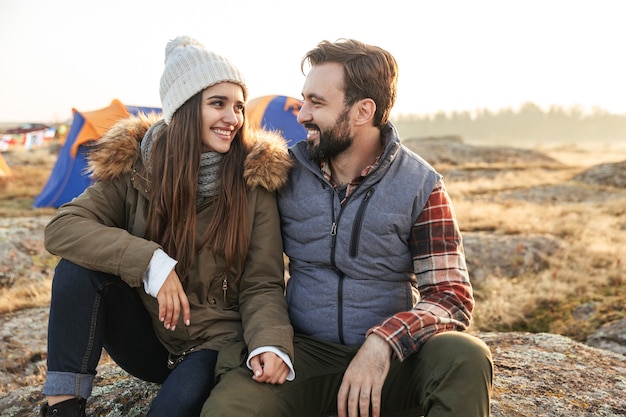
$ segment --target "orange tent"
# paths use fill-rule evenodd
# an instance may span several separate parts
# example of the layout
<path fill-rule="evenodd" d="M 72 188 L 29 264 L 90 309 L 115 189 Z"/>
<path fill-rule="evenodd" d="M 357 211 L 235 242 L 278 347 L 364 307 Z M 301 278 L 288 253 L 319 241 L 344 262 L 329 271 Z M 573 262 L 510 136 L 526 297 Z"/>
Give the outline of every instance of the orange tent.
<path fill-rule="evenodd" d="M 35 198 L 34 207 L 58 207 L 78 195 L 91 184 L 91 179 L 87 171 L 87 142 L 98 140 L 111 127 L 118 121 L 130 115 L 156 113 L 160 113 L 161 109 L 149 107 L 127 106 L 115 98 L 108 106 L 97 110 L 83 112 L 72 108 L 73 120 L 50 176 L 41 193 Z"/>
<path fill-rule="evenodd" d="M 12 176 L 12 174 L 11 170 L 1 153 L 0 156 L 0 177 L 8 177 Z"/>
<path fill-rule="evenodd" d="M 129 112 L 126 107 L 117 99 L 113 99 L 110 105 L 104 108 L 98 110 L 85 112 L 80 112 L 85 121 L 72 144 L 70 151 L 72 158 L 76 157 L 79 147 L 88 142 L 100 138 L 114 124 L 121 119 L 129 116 Z M 75 115 L 78 111 L 73 108 L 71 112 Z"/>

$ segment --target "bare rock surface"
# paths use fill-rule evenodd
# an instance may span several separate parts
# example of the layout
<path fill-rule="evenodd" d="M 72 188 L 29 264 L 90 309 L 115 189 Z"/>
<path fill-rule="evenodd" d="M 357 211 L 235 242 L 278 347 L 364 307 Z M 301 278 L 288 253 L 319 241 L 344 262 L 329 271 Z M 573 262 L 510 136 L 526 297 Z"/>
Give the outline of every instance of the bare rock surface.
<path fill-rule="evenodd" d="M 46 252 L 43 246 L 43 230 L 51 217 L 39 217 L 7 218 L 0 219 L 0 289 L 10 287 L 19 279 L 41 279 L 50 272 L 49 261 L 53 256 Z"/>
<path fill-rule="evenodd" d="M 474 284 L 478 284 L 489 275 L 493 275 L 505 278 L 510 278 L 521 275 L 536 273 L 548 267 L 547 258 L 553 255 L 562 245 L 560 240 L 552 236 L 534 235 L 507 235 L 485 232 L 464 232 L 463 238 L 468 270 Z"/>
<path fill-rule="evenodd" d="M 620 188 L 626 188 L 626 161 L 621 161 L 623 162 L 600 164 L 592 167 L 578 175 L 574 179 L 585 183 L 597 185 L 607 185 Z"/>
<path fill-rule="evenodd" d="M 481 333 L 477 335 L 491 347 L 495 368 L 491 415 L 495 417 L 522 417 L 533 416 L 556 417 L 568 416 L 587 417 L 609 417 L 626 416 L 626 356 L 587 346 L 562 336 L 543 333 Z M 111 363 L 100 367 L 93 394 L 88 401 L 88 411 L 91 416 L 132 417 L 144 416 L 150 400 L 158 390 L 158 386 L 138 380 Z M 43 399 L 38 385 L 20 388 L 0 397 L 0 417 L 31 417 L 37 415 L 37 410 Z"/>
<path fill-rule="evenodd" d="M 602 203 L 611 200 L 622 199 L 626 198 L 626 190 L 596 186 L 592 186 L 585 184 L 577 184 L 572 182 L 568 183 L 544 185 L 514 190 L 500 192 L 490 197 L 500 200 L 517 200 L 528 201 L 541 204 L 588 203 Z"/>
<path fill-rule="evenodd" d="M 493 416 L 541 416 L 552 417 L 561 416 L 594 417 L 603 416 L 607 417 L 626 416 L 626 356 L 590 347 L 559 335 L 542 333 L 538 334 L 522 333 L 485 333 L 480 336 L 491 348 L 495 366 L 494 391 L 491 407 Z"/>
<path fill-rule="evenodd" d="M 610 322 L 604 324 L 586 339 L 585 343 L 591 346 L 608 350 L 625 355 L 626 355 L 626 319 L 621 319 Z"/>
<path fill-rule="evenodd" d="M 540 152 L 528 149 L 522 149 L 503 146 L 481 146 L 466 144 L 459 136 L 436 137 L 414 138 L 403 140 L 403 144 L 433 165 L 444 164 L 454 165 L 469 164 L 477 164 L 484 165 L 488 164 L 505 165 L 512 167 L 522 164 L 526 166 L 532 165 L 537 166 L 556 166 L 561 165 L 558 161 Z"/>
<path fill-rule="evenodd" d="M 45 374 L 47 351 L 47 328 L 49 307 L 43 307 L 23 310 L 13 313 L 0 316 L 0 394 L 8 392 L 24 386 L 39 384 Z"/>
<path fill-rule="evenodd" d="M 87 403 L 87 416 L 125 417 L 137 417 L 146 415 L 151 400 L 158 390 L 159 386 L 155 384 L 142 381 L 131 376 L 113 363 L 100 365 L 95 381 L 95 385 L 92 394 Z M 45 398 L 41 394 L 41 386 L 30 386 L 18 389 L 0 397 L 0 417 L 31 417 L 38 416 L 39 409 Z"/>

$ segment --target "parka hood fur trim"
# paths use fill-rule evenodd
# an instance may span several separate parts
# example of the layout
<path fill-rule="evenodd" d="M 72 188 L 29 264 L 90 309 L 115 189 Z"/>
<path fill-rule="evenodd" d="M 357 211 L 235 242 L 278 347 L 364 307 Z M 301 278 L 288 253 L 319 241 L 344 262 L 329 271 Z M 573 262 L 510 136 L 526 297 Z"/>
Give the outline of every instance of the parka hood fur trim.
<path fill-rule="evenodd" d="M 136 161 L 141 158 L 140 153 L 140 143 L 150 126 L 158 121 L 159 117 L 153 114 L 147 115 L 142 114 L 123 119 L 113 126 L 99 139 L 90 143 L 90 148 L 88 154 L 88 170 L 93 180 L 110 180 L 131 171 Z M 288 152 L 286 142 L 279 132 L 269 131 L 258 129 L 249 129 L 248 139 L 251 146 L 251 150 L 244 163 L 244 177 L 249 187 L 259 186 L 273 192 L 279 190 L 286 182 L 288 173 L 293 164 Z"/>

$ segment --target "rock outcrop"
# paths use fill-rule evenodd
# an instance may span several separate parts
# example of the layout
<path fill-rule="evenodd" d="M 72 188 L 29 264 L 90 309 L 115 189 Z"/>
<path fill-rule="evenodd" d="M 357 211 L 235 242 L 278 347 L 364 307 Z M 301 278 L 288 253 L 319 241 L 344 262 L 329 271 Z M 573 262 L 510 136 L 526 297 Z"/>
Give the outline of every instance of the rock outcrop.
<path fill-rule="evenodd" d="M 626 355 L 626 319 L 618 319 L 604 324 L 588 337 L 585 342 L 587 345 L 608 350 L 625 355 Z"/>
<path fill-rule="evenodd" d="M 562 165 L 552 158 L 534 150 L 515 148 L 504 146 L 476 146 L 464 143 L 462 138 L 457 136 L 443 136 L 439 137 L 412 138 L 403 140 L 403 144 L 418 154 L 434 166 L 443 165 L 478 165 L 482 166 L 495 165 L 514 167 L 521 165 L 527 167 L 531 164 L 537 166 L 557 166 Z"/>
<path fill-rule="evenodd" d="M 494 358 L 495 372 L 491 413 L 493 417 L 522 417 L 532 416 L 555 417 L 569 416 L 584 417 L 609 417 L 626 416 L 626 356 L 591 347 L 554 334 L 506 333 L 479 333 L 480 337 L 490 346 Z M 101 365 L 92 397 L 88 401 L 88 413 L 93 416 L 126 417 L 144 416 L 150 401 L 158 389 L 157 385 L 143 382 L 128 375 L 113 363 Z M 38 386 L 20 388 L 0 397 L 0 417 L 36 417 L 39 405 L 43 400 Z"/>
<path fill-rule="evenodd" d="M 619 188 L 626 188 L 626 161 L 615 163 L 607 163 L 594 166 L 578 175 L 573 179 L 586 183 L 596 185 L 606 185 Z"/>
<path fill-rule="evenodd" d="M 463 237 L 467 265 L 473 285 L 479 285 L 489 274 L 504 278 L 511 278 L 517 276 L 536 273 L 548 267 L 547 258 L 553 255 L 562 245 L 561 241 L 552 236 L 534 235 L 505 235 L 487 232 L 464 232 Z"/>
<path fill-rule="evenodd" d="M 594 417 L 603 416 L 607 417 L 626 416 L 626 356 L 588 346 L 559 335 L 541 333 L 537 334 L 521 333 L 485 333 L 480 336 L 491 348 L 495 366 L 494 389 L 491 407 L 493 417 L 519 417 L 534 416 L 555 417 L 559 416 Z"/>

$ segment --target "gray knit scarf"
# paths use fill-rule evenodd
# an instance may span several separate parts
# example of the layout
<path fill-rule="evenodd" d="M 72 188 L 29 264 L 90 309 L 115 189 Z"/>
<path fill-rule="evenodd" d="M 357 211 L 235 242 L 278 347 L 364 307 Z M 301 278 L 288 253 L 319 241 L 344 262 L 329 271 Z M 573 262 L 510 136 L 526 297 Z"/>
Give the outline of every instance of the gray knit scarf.
<path fill-rule="evenodd" d="M 204 199 L 214 195 L 217 181 L 217 172 L 224 155 L 216 152 L 206 152 L 201 154 L 197 188 L 196 205 L 201 204 Z M 141 157 L 143 162 L 147 163 L 154 141 L 158 135 L 159 130 L 166 125 L 160 120 L 149 128 L 141 142 Z"/>
<path fill-rule="evenodd" d="M 223 157 L 223 154 L 215 152 L 207 152 L 201 154 L 200 166 L 199 171 L 198 179 L 196 204 L 199 205 L 205 198 L 213 196 L 215 191 L 217 180 L 217 172 Z"/>

